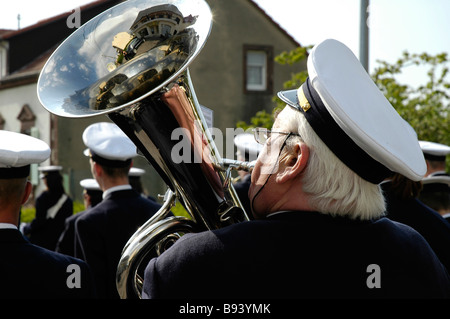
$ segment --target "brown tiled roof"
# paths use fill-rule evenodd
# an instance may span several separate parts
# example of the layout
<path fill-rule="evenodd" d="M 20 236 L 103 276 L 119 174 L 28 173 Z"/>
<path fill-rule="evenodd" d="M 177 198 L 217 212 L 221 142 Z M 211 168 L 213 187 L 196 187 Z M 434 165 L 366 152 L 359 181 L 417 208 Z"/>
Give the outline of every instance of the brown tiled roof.
<path fill-rule="evenodd" d="M 16 72 L 14 73 L 22 73 L 27 72 L 25 73 L 34 72 L 40 72 L 44 66 L 46 62 L 54 51 L 58 47 L 60 43 L 57 43 L 59 44 L 55 46 L 50 49 L 43 54 L 37 57 L 33 61 Z"/>

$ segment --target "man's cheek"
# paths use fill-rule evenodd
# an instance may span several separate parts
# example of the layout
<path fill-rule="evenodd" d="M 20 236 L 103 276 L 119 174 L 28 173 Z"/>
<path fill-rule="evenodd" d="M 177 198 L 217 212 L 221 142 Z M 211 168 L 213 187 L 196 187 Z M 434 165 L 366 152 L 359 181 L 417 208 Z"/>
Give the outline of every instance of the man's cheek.
<path fill-rule="evenodd" d="M 259 160 L 261 165 L 260 168 L 260 175 L 267 175 L 276 173 L 278 169 L 278 160 L 277 162 L 278 153 L 277 149 L 272 147 L 268 147 L 266 152 L 261 156 L 257 159 Z"/>

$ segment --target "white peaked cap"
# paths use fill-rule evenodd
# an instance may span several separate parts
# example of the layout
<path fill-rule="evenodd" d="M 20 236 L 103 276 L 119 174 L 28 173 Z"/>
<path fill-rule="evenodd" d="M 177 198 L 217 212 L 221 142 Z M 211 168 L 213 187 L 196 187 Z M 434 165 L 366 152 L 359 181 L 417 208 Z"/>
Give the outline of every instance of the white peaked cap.
<path fill-rule="evenodd" d="M 19 167 L 32 164 L 38 164 L 46 160 L 50 157 L 51 151 L 48 144 L 41 140 L 24 134 L 12 132 L 10 131 L 0 130 L 0 167 Z"/>
<path fill-rule="evenodd" d="M 419 141 L 420 146 L 426 158 L 428 154 L 429 155 L 436 157 L 442 157 L 442 160 L 445 160 L 445 156 L 449 154 L 450 154 L 450 146 L 448 146 L 444 144 L 434 142 L 426 141 Z"/>
<path fill-rule="evenodd" d="M 140 168 L 135 167 L 131 167 L 129 171 L 129 174 L 127 175 L 135 177 L 141 176 L 145 174 L 145 170 Z"/>
<path fill-rule="evenodd" d="M 91 155 L 94 153 L 104 159 L 114 161 L 125 161 L 134 157 L 137 156 L 136 146 L 116 124 L 107 122 L 98 122 L 100 123 L 95 123 L 87 127 L 83 133 L 82 138 L 84 143 L 90 151 Z"/>
<path fill-rule="evenodd" d="M 29 164 L 38 164 L 46 160 L 50 157 L 51 151 L 47 143 L 41 140 L 24 134 L 12 132 L 10 131 L 0 130 L 0 178 L 5 178 L 26 177 L 29 173 Z M 22 168 L 27 168 L 23 170 Z"/>
<path fill-rule="evenodd" d="M 285 91 L 277 94 L 282 100 L 302 113 L 319 136 L 335 155 L 351 169 L 363 178 L 373 183 L 379 183 L 393 172 L 397 172 L 414 181 L 420 181 L 426 172 L 426 164 L 417 139 L 417 135 L 410 125 L 402 119 L 376 85 L 350 49 L 337 40 L 328 39 L 315 46 L 310 53 L 307 64 L 309 79 L 297 90 Z"/>
<path fill-rule="evenodd" d="M 49 172 L 60 171 L 62 170 L 62 166 L 59 166 L 52 165 L 48 166 L 42 166 L 38 167 L 38 170 L 42 172 Z"/>
<path fill-rule="evenodd" d="M 41 178 L 41 179 L 46 177 L 49 173 L 59 172 L 62 170 L 62 166 L 59 166 L 52 165 L 48 166 L 42 166 L 38 167 L 38 169 L 41 173 L 39 177 Z"/>
<path fill-rule="evenodd" d="M 431 176 L 428 176 L 422 179 L 422 181 L 424 185 L 431 184 L 444 184 L 450 187 L 450 176 L 446 175 L 435 175 Z"/>
<path fill-rule="evenodd" d="M 87 190 L 101 190 L 101 189 L 98 183 L 95 179 L 91 178 L 87 178 L 89 179 L 84 179 L 80 181 L 80 186 Z"/>

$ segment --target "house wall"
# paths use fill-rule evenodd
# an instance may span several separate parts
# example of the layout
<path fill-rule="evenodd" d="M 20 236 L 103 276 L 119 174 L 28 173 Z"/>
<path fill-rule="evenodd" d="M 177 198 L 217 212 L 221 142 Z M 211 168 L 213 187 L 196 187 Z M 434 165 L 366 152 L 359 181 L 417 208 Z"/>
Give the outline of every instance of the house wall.
<path fill-rule="evenodd" d="M 50 145 L 50 113 L 42 107 L 37 97 L 35 82 L 27 85 L 10 88 L 6 90 L 0 90 L 0 113 L 5 121 L 3 129 L 8 131 L 19 132 L 21 131 L 21 123 L 17 118 L 24 105 L 27 104 L 36 117 L 35 124 L 35 136 L 45 141 Z M 37 166 L 33 166 L 32 169 L 31 180 L 35 189 L 34 194 L 38 195 L 39 193 L 43 191 L 43 186 L 38 177 Z M 42 163 L 42 165 L 50 165 L 50 159 Z M 34 197 L 32 196 L 28 202 L 33 203 Z"/>
<path fill-rule="evenodd" d="M 20 132 L 21 124 L 17 118 L 22 108 L 27 103 L 36 117 L 36 126 L 39 130 L 39 137 L 45 141 L 50 141 L 50 132 L 48 128 L 50 127 L 50 113 L 42 107 L 37 97 L 36 90 L 36 83 L 32 83 L 27 85 L 15 87 L 5 90 L 0 90 L 0 113 L 5 120 L 4 129 L 9 131 Z"/>

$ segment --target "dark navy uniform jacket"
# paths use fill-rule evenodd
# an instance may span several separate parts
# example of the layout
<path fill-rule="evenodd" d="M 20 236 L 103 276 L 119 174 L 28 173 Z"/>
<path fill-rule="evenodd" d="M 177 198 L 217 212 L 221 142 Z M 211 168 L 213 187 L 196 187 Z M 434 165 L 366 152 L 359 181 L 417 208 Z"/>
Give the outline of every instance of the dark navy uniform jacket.
<path fill-rule="evenodd" d="M 185 235 L 160 256 L 151 260 L 145 271 L 143 294 L 144 298 L 317 298 L 450 298 L 450 277 L 428 244 L 420 234 L 408 226 L 383 218 L 373 221 L 358 221 L 311 212 L 282 212 L 263 220 L 254 220 L 236 224 L 217 230 Z"/>
<path fill-rule="evenodd" d="M 446 220 L 437 212 L 424 204 L 416 198 L 412 198 L 405 200 L 398 199 L 391 190 L 390 182 L 385 182 L 381 184 L 386 199 L 387 207 L 387 217 L 393 220 L 407 225 L 413 228 L 421 234 L 428 242 L 440 260 L 450 273 L 450 223 Z"/>
<path fill-rule="evenodd" d="M 48 209 L 55 205 L 61 197 L 60 194 L 55 194 L 45 190 L 36 200 L 36 217 L 32 222 L 24 227 L 24 232 L 29 238 L 32 243 L 51 250 L 55 250 L 59 238 L 64 229 L 65 219 L 69 217 L 73 214 L 73 203 L 72 198 L 68 197 L 56 214 L 54 218 L 48 218 L 47 215 Z"/>
<path fill-rule="evenodd" d="M 118 264 L 124 247 L 128 240 L 137 230 L 144 223 L 160 209 L 161 205 L 142 196 L 133 189 L 112 192 L 98 204 L 77 219 L 75 224 L 77 243 L 80 246 L 82 255 L 78 256 L 76 251 L 76 257 L 83 259 L 88 263 L 93 271 L 97 288 L 97 292 L 100 298 L 120 298 L 116 288 L 116 273 Z"/>
<path fill-rule="evenodd" d="M 51 251 L 28 242 L 17 229 L 0 229 L 0 250 L 1 254 L 0 263 L 0 299 L 61 299 L 84 298 L 92 298 L 96 296 L 95 288 L 91 271 L 86 263 L 81 260 Z M 73 285 L 79 280 L 73 277 L 79 273 L 80 289 Z M 68 269 L 68 265 L 79 265 L 79 270 Z"/>
<path fill-rule="evenodd" d="M 75 252 L 77 248 L 75 237 L 75 223 L 78 218 L 84 214 L 88 210 L 84 210 L 65 219 L 65 227 L 57 243 L 55 251 L 71 256 L 76 256 Z M 80 253 L 77 254 L 80 255 Z"/>

